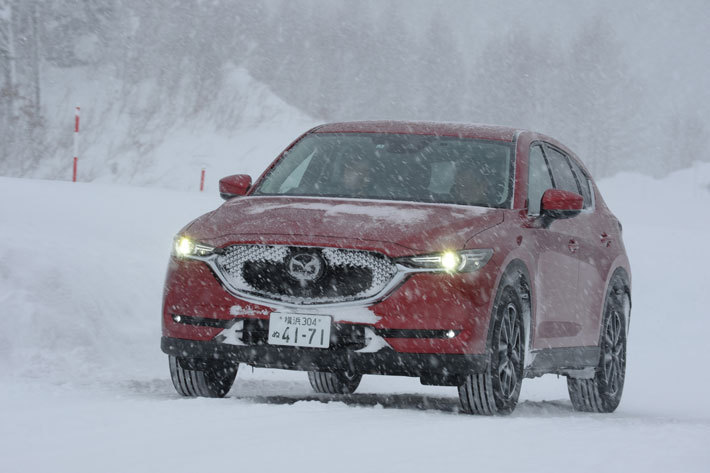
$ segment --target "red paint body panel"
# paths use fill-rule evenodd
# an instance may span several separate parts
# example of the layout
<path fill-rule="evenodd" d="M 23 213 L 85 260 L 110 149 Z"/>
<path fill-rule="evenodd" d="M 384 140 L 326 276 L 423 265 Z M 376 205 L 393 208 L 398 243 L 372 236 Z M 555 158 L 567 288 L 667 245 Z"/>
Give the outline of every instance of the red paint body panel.
<path fill-rule="evenodd" d="M 371 326 L 386 329 L 458 330 L 454 339 L 386 339 L 394 351 L 410 353 L 485 354 L 496 291 L 507 266 L 518 261 L 527 271 L 531 293 L 530 330 L 530 350 L 598 345 L 605 290 L 615 269 L 622 268 L 631 284 L 631 274 L 618 223 L 607 207 L 593 182 L 594 206 L 571 218 L 556 220 L 547 228 L 540 227 L 538 218 L 527 214 L 528 176 L 528 153 L 532 143 L 547 142 L 563 151 L 589 174 L 573 153 L 558 141 L 540 134 L 508 128 L 474 125 L 407 122 L 355 122 L 324 125 L 305 133 L 390 133 L 431 134 L 513 142 L 516 150 L 513 203 L 511 209 L 489 209 L 469 206 L 374 200 L 272 196 L 248 196 L 231 200 L 187 226 L 181 233 L 205 244 L 220 247 L 241 243 L 349 248 L 379 252 L 392 258 L 464 248 L 493 248 L 493 258 L 479 271 L 465 274 L 423 273 L 410 275 L 402 284 L 382 300 L 368 308 L 379 319 Z M 163 336 L 202 341 L 212 340 L 221 329 L 173 323 L 172 314 L 227 320 L 237 317 L 267 318 L 273 308 L 241 300 L 228 292 L 204 262 L 171 258 L 166 279 L 163 310 Z"/>
<path fill-rule="evenodd" d="M 347 239 L 365 242 L 389 243 L 399 245 L 400 249 L 391 248 L 386 254 L 393 257 L 412 254 L 414 250 L 419 252 L 436 251 L 443 249 L 459 249 L 475 234 L 500 223 L 503 219 L 501 210 L 457 205 L 424 204 L 404 202 L 348 199 L 327 199 L 279 196 L 232 199 L 216 210 L 198 219 L 186 230 L 185 234 L 198 241 L 217 246 L 249 240 L 269 241 L 275 237 L 282 243 L 309 246 L 314 245 L 314 238 Z"/>
<path fill-rule="evenodd" d="M 247 175 L 241 174 L 239 175 L 233 175 L 222 178 L 219 182 L 219 190 L 221 194 L 244 196 L 251 187 L 252 181 L 251 176 Z M 203 174 L 204 176 L 204 169 Z"/>
<path fill-rule="evenodd" d="M 581 195 L 562 190 L 548 189 L 543 196 L 541 205 L 544 210 L 581 210 L 583 207 L 583 199 Z"/>
<path fill-rule="evenodd" d="M 489 297 L 495 279 L 483 271 L 473 274 L 450 275 L 446 274 L 416 274 L 407 279 L 391 296 L 369 308 L 380 320 L 372 326 L 379 328 L 398 329 L 412 329 L 457 330 L 462 332 L 454 339 L 386 339 L 396 351 L 412 353 L 483 353 L 485 349 L 491 301 Z M 204 341 L 213 339 L 222 329 L 218 329 L 175 323 L 171 316 L 176 315 L 227 320 L 246 317 L 267 318 L 274 309 L 268 306 L 249 303 L 226 292 L 206 264 L 198 261 L 190 261 L 171 258 L 167 273 L 163 307 L 163 336 Z M 333 314 L 337 315 L 338 310 L 333 308 Z"/>

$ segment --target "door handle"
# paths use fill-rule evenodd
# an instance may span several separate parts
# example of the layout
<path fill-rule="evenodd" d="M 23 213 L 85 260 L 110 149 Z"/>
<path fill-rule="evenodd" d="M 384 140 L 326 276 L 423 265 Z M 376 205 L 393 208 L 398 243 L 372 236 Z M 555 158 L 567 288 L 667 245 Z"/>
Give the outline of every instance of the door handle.
<path fill-rule="evenodd" d="M 602 245 L 606 247 L 610 247 L 612 243 L 612 239 L 606 232 L 602 232 L 600 236 L 601 241 Z"/>
<path fill-rule="evenodd" d="M 575 253 L 579 248 L 579 244 L 576 240 L 572 239 L 570 239 L 568 243 L 568 248 L 571 253 Z"/>

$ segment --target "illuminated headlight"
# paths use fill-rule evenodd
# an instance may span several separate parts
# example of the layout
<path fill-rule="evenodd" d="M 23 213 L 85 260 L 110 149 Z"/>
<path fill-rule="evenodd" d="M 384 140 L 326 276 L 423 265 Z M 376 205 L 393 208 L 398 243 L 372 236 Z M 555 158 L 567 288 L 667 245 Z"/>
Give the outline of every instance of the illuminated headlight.
<path fill-rule="evenodd" d="M 428 271 L 443 271 L 451 273 L 472 272 L 482 268 L 490 259 L 493 254 L 493 249 L 473 249 L 469 250 L 455 251 L 448 250 L 437 254 L 400 258 L 397 262 L 407 267 L 415 270 Z"/>
<path fill-rule="evenodd" d="M 440 257 L 440 264 L 443 269 L 449 272 L 453 272 L 458 270 L 462 266 L 463 259 L 460 255 L 455 252 L 451 251 L 447 251 L 442 253 Z"/>
<path fill-rule="evenodd" d="M 211 246 L 195 242 L 189 238 L 184 236 L 177 236 L 174 241 L 173 248 L 173 254 L 178 257 L 185 258 L 196 257 L 203 257 L 208 256 L 215 252 L 215 248 Z"/>

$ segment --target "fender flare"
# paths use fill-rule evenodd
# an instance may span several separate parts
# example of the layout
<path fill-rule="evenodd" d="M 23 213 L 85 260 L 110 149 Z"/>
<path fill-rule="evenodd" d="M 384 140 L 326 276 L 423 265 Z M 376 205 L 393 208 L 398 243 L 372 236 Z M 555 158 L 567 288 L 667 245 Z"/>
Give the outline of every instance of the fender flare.
<path fill-rule="evenodd" d="M 511 286 L 521 295 L 522 312 L 525 342 L 524 366 L 527 367 L 529 361 L 531 361 L 530 351 L 532 315 L 533 306 L 532 301 L 533 294 L 532 294 L 530 273 L 527 267 L 523 261 L 519 259 L 512 259 L 507 265 L 499 278 L 495 297 L 491 305 L 486 347 L 486 353 L 490 358 L 495 316 L 495 312 L 505 287 Z"/>
<path fill-rule="evenodd" d="M 626 335 L 628 337 L 630 325 L 631 311 L 632 302 L 630 280 L 628 272 L 626 268 L 622 266 L 617 266 L 611 271 L 605 287 L 604 300 L 601 310 L 601 314 L 599 327 L 598 346 L 601 346 L 602 331 L 604 323 L 604 313 L 607 306 L 607 302 L 609 297 L 612 293 L 618 296 L 625 295 L 628 302 L 628 308 L 623 306 Z"/>

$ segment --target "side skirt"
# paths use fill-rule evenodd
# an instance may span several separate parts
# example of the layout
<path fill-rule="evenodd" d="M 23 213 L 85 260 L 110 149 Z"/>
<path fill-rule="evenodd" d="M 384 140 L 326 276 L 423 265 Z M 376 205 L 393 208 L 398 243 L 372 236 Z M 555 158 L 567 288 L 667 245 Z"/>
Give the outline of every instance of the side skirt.
<path fill-rule="evenodd" d="M 589 346 L 585 347 L 553 348 L 532 351 L 533 362 L 525 369 L 525 376 L 529 378 L 537 377 L 550 373 L 570 376 L 576 378 L 590 378 L 594 376 L 594 371 L 599 362 L 600 350 L 599 346 Z"/>

